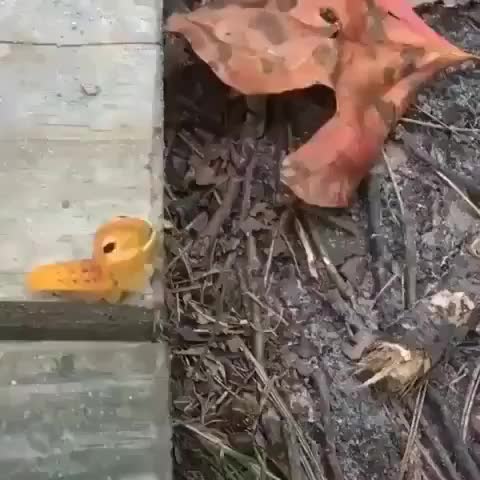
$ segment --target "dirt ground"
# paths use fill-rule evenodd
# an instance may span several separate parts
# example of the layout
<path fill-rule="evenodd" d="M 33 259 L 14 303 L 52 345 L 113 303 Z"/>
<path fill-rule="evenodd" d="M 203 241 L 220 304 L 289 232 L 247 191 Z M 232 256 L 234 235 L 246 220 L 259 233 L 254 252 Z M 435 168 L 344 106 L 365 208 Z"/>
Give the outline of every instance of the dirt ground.
<path fill-rule="evenodd" d="M 427 314 L 418 305 L 444 289 L 463 292 L 476 304 L 480 296 L 480 260 L 474 256 L 480 216 L 454 188 L 459 187 L 474 203 L 480 200 L 480 104 L 478 99 L 480 72 L 471 68 L 444 73 L 422 91 L 386 145 L 386 162 L 380 162 L 359 190 L 357 199 L 350 209 L 331 210 L 308 207 L 288 198 L 278 183 L 278 164 L 285 151 L 311 135 L 332 113 L 336 101 L 329 91 L 319 88 L 269 98 L 265 109 L 248 107 L 244 98 L 235 96 L 177 39 L 167 38 L 165 98 L 166 177 L 165 218 L 174 225 L 166 234 L 168 326 L 166 332 L 174 350 L 172 366 L 173 417 L 177 419 L 175 453 L 177 478 L 258 478 L 247 459 L 260 466 L 264 460 L 277 478 L 302 479 L 299 437 L 292 434 L 295 424 L 311 442 L 313 454 L 325 468 L 326 478 L 356 480 L 397 478 L 411 418 L 407 408 L 404 423 L 386 398 L 368 389 L 353 390 L 348 387 L 358 354 L 353 341 L 364 328 L 387 332 L 400 322 L 406 328 L 416 328 Z M 464 450 L 454 450 L 468 387 L 475 375 L 480 349 L 475 335 L 470 336 L 431 381 L 443 403 L 419 421 L 422 429 L 411 478 L 478 480 L 480 441 L 480 402 L 474 399 Z M 424 19 L 447 38 L 468 51 L 480 50 L 480 5 L 455 9 L 436 6 L 424 10 Z M 267 399 L 274 388 L 294 420 L 286 422 L 281 406 Z M 248 474 L 236 474 L 220 458 L 232 457 Z M 334 267 L 333 277 L 322 259 L 327 255 Z M 245 352 L 253 352 L 260 365 L 249 359 Z M 262 383 L 259 367 L 269 377 Z"/>

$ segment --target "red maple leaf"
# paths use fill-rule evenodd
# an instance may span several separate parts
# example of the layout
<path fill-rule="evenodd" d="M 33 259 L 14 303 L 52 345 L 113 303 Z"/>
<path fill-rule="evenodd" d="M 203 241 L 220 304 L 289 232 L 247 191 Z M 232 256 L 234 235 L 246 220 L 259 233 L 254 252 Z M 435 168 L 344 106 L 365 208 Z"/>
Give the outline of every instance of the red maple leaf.
<path fill-rule="evenodd" d="M 356 188 L 378 157 L 386 136 L 402 116 L 419 87 L 444 68 L 476 57 L 454 46 L 431 29 L 404 0 L 215 0 L 207 5 L 187 14 L 174 14 L 168 19 L 167 30 L 184 34 L 200 58 L 206 62 L 223 82 L 246 95 L 276 93 L 321 84 L 333 88 L 336 94 L 337 112 L 308 142 L 285 158 L 282 164 L 282 179 L 304 202 L 325 207 L 343 207 L 348 205 Z"/>

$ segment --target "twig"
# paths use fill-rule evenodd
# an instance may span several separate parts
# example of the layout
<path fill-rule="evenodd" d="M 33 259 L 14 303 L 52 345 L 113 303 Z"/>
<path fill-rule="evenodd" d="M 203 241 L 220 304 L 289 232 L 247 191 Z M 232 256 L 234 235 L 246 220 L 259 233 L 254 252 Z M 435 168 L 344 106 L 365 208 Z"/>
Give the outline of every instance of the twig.
<path fill-rule="evenodd" d="M 371 306 L 372 310 L 378 300 L 383 294 L 392 284 L 392 283 L 400 276 L 396 273 L 391 276 L 391 277 L 379 291 L 374 298 Z"/>
<path fill-rule="evenodd" d="M 333 474 L 333 480 L 343 480 L 344 478 L 340 464 L 337 455 L 335 444 L 335 428 L 331 412 L 331 406 L 330 391 L 326 375 L 322 368 L 317 368 L 311 375 L 314 384 L 319 394 L 320 409 L 322 414 L 323 424 L 323 429 L 325 434 L 326 448 L 326 456 Z"/>
<path fill-rule="evenodd" d="M 273 258 L 273 254 L 276 241 L 279 235 L 281 235 L 286 219 L 288 215 L 288 210 L 284 210 L 281 215 L 276 227 L 273 231 L 272 238 L 269 250 L 267 261 L 265 266 L 264 275 L 264 288 L 268 291 L 269 280 L 270 276 L 270 272 Z"/>
<path fill-rule="evenodd" d="M 419 125 L 430 128 L 444 130 L 453 132 L 464 133 L 480 133 L 480 129 L 475 128 L 463 127 L 450 126 L 445 124 L 436 124 L 432 122 L 418 120 L 406 117 L 403 117 L 400 121 L 403 123 L 408 123 L 412 124 Z"/>
<path fill-rule="evenodd" d="M 429 404 L 434 407 L 434 412 L 432 412 L 441 422 L 445 429 L 448 433 L 450 438 L 450 447 L 455 453 L 457 464 L 467 476 L 473 479 L 480 479 L 480 472 L 479 468 L 473 459 L 468 449 L 452 419 L 446 411 L 441 397 L 437 391 L 430 386 L 428 386 L 427 397 Z"/>
<path fill-rule="evenodd" d="M 385 236 L 382 230 L 382 216 L 381 193 L 381 187 L 384 182 L 384 177 L 379 171 L 380 163 L 368 177 L 367 181 L 363 184 L 366 190 L 367 204 L 367 221 L 368 243 L 370 253 L 372 258 L 373 270 L 374 289 L 378 292 L 386 282 L 386 268 L 385 261 L 387 249 Z"/>
<path fill-rule="evenodd" d="M 322 240 L 320 232 L 315 228 L 316 226 L 311 217 L 307 212 L 301 212 L 302 218 L 306 224 L 314 245 L 323 262 L 330 277 L 337 287 L 338 299 L 335 309 L 345 315 L 345 320 L 359 330 L 367 327 L 377 329 L 378 327 L 371 309 L 368 310 L 357 301 L 357 297 L 354 289 L 348 280 L 344 280 L 331 260 L 327 248 Z"/>
<path fill-rule="evenodd" d="M 407 443 L 404 454 L 401 461 L 400 469 L 399 480 L 403 480 L 409 467 L 411 456 L 414 450 L 420 420 L 424 403 L 427 385 L 429 384 L 427 379 L 418 391 L 415 403 L 411 425 L 409 431 Z"/>
<path fill-rule="evenodd" d="M 325 476 L 324 471 L 317 457 L 312 450 L 308 439 L 294 418 L 291 412 L 277 391 L 273 386 L 270 392 L 270 399 L 285 420 L 289 423 L 296 435 L 303 452 L 301 459 L 302 465 L 309 480 L 327 480 Z M 236 337 L 238 344 L 249 362 L 253 364 L 258 377 L 264 387 L 269 384 L 269 378 L 263 367 L 255 358 L 241 338 Z"/>
<path fill-rule="evenodd" d="M 272 156 L 273 165 L 275 165 L 274 178 L 274 188 L 276 193 L 278 193 L 280 189 L 280 166 L 282 160 L 288 151 L 289 147 L 289 127 L 288 120 L 285 113 L 285 100 L 280 96 L 272 96 L 270 100 L 272 107 L 272 133 L 274 149 Z M 274 199 L 277 200 L 277 195 Z"/>
<path fill-rule="evenodd" d="M 263 284 L 266 291 L 270 290 L 269 289 L 269 283 L 271 267 L 272 263 L 275 244 L 277 240 L 279 232 L 279 228 L 277 224 L 277 226 L 272 233 L 272 236 L 267 259 L 265 266 L 263 278 Z"/>
<path fill-rule="evenodd" d="M 315 265 L 316 261 L 316 257 L 313 251 L 309 241 L 308 236 L 304 229 L 302 224 L 299 219 L 295 216 L 295 226 L 301 243 L 305 251 L 307 264 L 310 275 L 318 281 L 320 278 L 317 270 Z"/>
<path fill-rule="evenodd" d="M 287 448 L 287 452 L 289 464 L 289 474 L 290 472 L 289 480 L 303 480 L 304 478 L 302 473 L 301 456 L 300 450 L 295 432 L 288 423 L 282 425 L 283 434 Z"/>
<path fill-rule="evenodd" d="M 438 165 L 428 152 L 426 152 L 424 148 L 420 147 L 415 140 L 415 136 L 403 130 L 401 136 L 405 146 L 409 149 L 411 153 L 431 167 L 438 176 L 450 186 L 473 208 L 476 213 L 480 216 L 479 210 L 469 197 L 475 198 L 475 200 L 480 199 L 480 190 L 475 182 L 468 178 L 446 169 Z M 468 194 L 467 196 L 458 186 L 459 183 L 464 187 Z"/>
<path fill-rule="evenodd" d="M 439 170 L 438 169 L 434 172 L 457 193 L 474 211 L 480 219 L 480 208 L 477 207 L 471 200 L 454 182 L 443 173 Z"/>
<path fill-rule="evenodd" d="M 243 184 L 243 193 L 241 213 L 240 218 L 240 222 L 245 221 L 249 215 L 251 202 L 251 192 L 253 176 L 259 159 L 259 155 L 256 155 L 252 152 L 251 156 L 248 163 L 245 173 Z"/>
<path fill-rule="evenodd" d="M 424 459 L 433 471 L 437 477 L 436 480 L 447 480 L 445 476 L 443 474 L 439 467 L 434 461 L 429 452 L 422 444 L 419 444 L 419 449 Z M 423 471 L 423 477 L 427 480 L 429 480 L 425 473 Z M 457 480 L 461 480 L 463 479 L 459 479 Z"/>
<path fill-rule="evenodd" d="M 189 261 L 187 255 L 189 251 L 193 245 L 193 241 L 189 241 L 184 247 L 179 248 L 179 253 L 172 258 L 172 259 L 168 264 L 165 269 L 165 274 L 168 274 L 178 261 L 182 260 L 188 275 L 191 282 L 195 281 L 193 277 L 193 271 Z"/>
<path fill-rule="evenodd" d="M 344 296 L 348 298 L 353 297 L 354 293 L 353 287 L 346 281 L 342 277 L 331 260 L 327 248 L 324 243 L 309 214 L 303 213 L 301 218 L 305 221 L 314 244 L 318 251 L 321 257 L 327 271 L 341 293 Z"/>
<path fill-rule="evenodd" d="M 186 423 L 176 422 L 177 424 L 194 433 L 202 439 L 207 441 L 214 447 L 219 450 L 220 455 L 228 455 L 239 462 L 242 465 L 247 468 L 259 478 L 261 473 L 261 469 L 259 465 L 249 457 L 233 449 L 224 443 L 220 438 L 208 432 L 204 432 L 202 428 Z M 280 480 L 282 479 L 268 470 L 263 470 L 268 479 L 276 480 Z"/>
<path fill-rule="evenodd" d="M 178 138 L 179 138 L 188 146 L 189 146 L 193 153 L 195 153 L 200 159 L 204 159 L 204 155 L 202 151 L 198 148 L 184 132 L 183 130 L 177 133 Z"/>
<path fill-rule="evenodd" d="M 265 342 L 265 337 L 262 324 L 260 309 L 258 304 L 254 302 L 251 302 L 251 309 L 252 323 L 255 328 L 253 334 L 253 341 L 255 357 L 261 363 L 263 363 Z M 255 239 L 250 233 L 247 237 L 247 249 L 248 267 L 247 271 L 250 290 L 254 289 L 256 287 L 252 272 L 255 270 L 256 252 Z"/>
<path fill-rule="evenodd" d="M 219 322 L 223 321 L 224 317 L 224 305 L 225 295 L 228 294 L 229 286 L 228 276 L 235 262 L 237 254 L 237 251 L 233 250 L 228 254 L 221 272 L 215 285 L 214 290 L 219 293 L 216 298 L 216 317 Z"/>
<path fill-rule="evenodd" d="M 437 480 L 447 480 L 440 468 L 435 462 L 431 456 L 427 448 L 423 445 L 419 439 L 417 439 L 417 446 L 423 458 L 429 466 L 435 473 Z M 402 411 L 398 410 L 397 412 L 400 423 L 406 428 L 408 429 L 409 427 L 408 423 Z M 386 409 L 387 413 L 392 421 L 392 414 Z M 421 423 L 426 423 L 425 419 L 421 417 Z M 455 480 L 462 480 L 461 478 L 451 477 Z"/>
<path fill-rule="evenodd" d="M 457 138 L 463 138 L 458 134 L 463 133 L 476 133 L 474 128 L 473 132 L 472 130 L 471 130 L 464 132 L 462 132 L 461 127 L 459 127 L 451 126 L 447 124 L 441 119 L 431 113 L 421 106 L 417 104 L 416 103 L 415 107 L 418 111 L 422 113 L 442 126 L 447 129 L 453 134 L 457 136 Z"/>
<path fill-rule="evenodd" d="M 298 260 L 297 260 L 295 252 L 290 242 L 285 234 L 286 233 L 281 232 L 280 235 L 282 239 L 285 243 L 294 263 L 295 269 L 297 273 L 298 278 L 302 279 L 303 277 L 302 273 L 299 266 Z"/>
<path fill-rule="evenodd" d="M 270 393 L 270 390 L 274 387 L 277 377 L 275 376 L 270 378 L 269 382 L 263 389 L 259 398 L 258 403 L 258 408 L 256 417 L 254 422 L 252 426 L 252 431 L 257 433 L 258 425 L 265 410 Z"/>
<path fill-rule="evenodd" d="M 192 300 L 186 302 L 201 318 L 215 325 L 218 325 L 224 328 L 228 328 L 229 326 L 228 324 L 222 321 L 219 321 L 214 317 L 203 312 L 197 304 Z"/>
<path fill-rule="evenodd" d="M 285 325 L 288 325 L 288 323 L 282 315 L 277 312 L 272 308 L 264 303 L 255 295 L 252 292 L 248 291 L 244 293 L 261 307 L 274 316 L 277 317 L 278 320 Z"/>
<path fill-rule="evenodd" d="M 468 388 L 468 391 L 465 399 L 465 403 L 461 419 L 461 426 L 462 438 L 465 443 L 467 439 L 468 427 L 470 418 L 473 405 L 480 382 L 480 362 L 474 370 L 472 374 L 472 378 Z"/>
<path fill-rule="evenodd" d="M 437 454 L 441 463 L 445 466 L 452 480 L 462 480 L 461 476 L 457 470 L 450 457 L 450 454 L 441 442 L 435 432 L 431 425 L 425 418 L 421 418 L 421 423 L 423 432 L 426 437 L 430 441 L 431 445 Z"/>
<path fill-rule="evenodd" d="M 227 190 L 220 206 L 215 212 L 204 229 L 201 233 L 201 237 L 210 237 L 210 244 L 214 244 L 212 243 L 219 233 L 221 227 L 231 211 L 235 200 L 239 194 L 241 179 L 232 176 L 228 181 Z"/>
<path fill-rule="evenodd" d="M 399 187 L 388 156 L 384 150 L 383 152 L 384 160 L 396 195 L 398 200 L 403 223 L 405 251 L 405 276 L 406 282 L 405 297 L 405 305 L 407 309 L 411 308 L 416 301 L 416 247 L 415 238 L 416 232 L 415 225 L 412 218 L 405 208 Z"/>

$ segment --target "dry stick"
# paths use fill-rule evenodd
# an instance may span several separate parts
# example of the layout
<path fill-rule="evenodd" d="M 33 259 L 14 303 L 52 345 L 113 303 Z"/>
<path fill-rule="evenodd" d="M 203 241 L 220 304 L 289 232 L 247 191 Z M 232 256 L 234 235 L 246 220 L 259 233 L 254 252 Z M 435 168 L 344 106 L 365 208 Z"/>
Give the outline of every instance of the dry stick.
<path fill-rule="evenodd" d="M 264 412 L 270 394 L 270 390 L 274 387 L 277 377 L 275 376 L 270 378 L 269 383 L 266 387 L 264 387 L 259 400 L 258 403 L 257 415 L 252 426 L 252 432 L 257 432 L 259 423 Z"/>
<path fill-rule="evenodd" d="M 463 480 L 460 474 L 453 463 L 450 457 L 450 454 L 442 443 L 441 443 L 432 426 L 425 418 L 421 418 L 421 422 L 423 433 L 427 437 L 431 444 L 435 449 L 440 461 L 444 465 L 448 472 L 452 480 Z"/>
<path fill-rule="evenodd" d="M 450 447 L 453 448 L 457 461 L 458 466 L 468 475 L 473 479 L 480 479 L 480 472 L 479 468 L 472 457 L 465 443 L 462 439 L 460 434 L 451 417 L 446 411 L 442 398 L 438 392 L 430 386 L 428 388 L 427 397 L 429 404 L 435 408 L 435 414 L 439 415 L 442 422 L 451 439 L 451 443 Z"/>
<path fill-rule="evenodd" d="M 419 444 L 419 449 L 422 455 L 426 462 L 435 473 L 437 476 L 436 480 L 447 480 L 446 478 L 441 471 L 438 466 L 434 461 L 427 449 L 421 444 Z M 423 471 L 423 477 L 427 480 L 429 480 L 425 473 Z M 461 480 L 463 479 L 458 479 Z"/>
<path fill-rule="evenodd" d="M 321 257 L 327 271 L 341 293 L 344 297 L 349 298 L 353 297 L 354 293 L 353 287 L 346 281 L 342 277 L 331 260 L 326 247 L 314 223 L 309 215 L 303 212 L 302 216 L 309 230 L 312 239 Z M 297 219 L 300 226 L 301 222 Z"/>
<path fill-rule="evenodd" d="M 282 239 L 285 243 L 294 263 L 294 265 L 298 278 L 301 279 L 303 278 L 302 272 L 301 272 L 298 261 L 296 257 L 295 252 L 292 246 L 285 233 L 281 232 L 280 235 Z"/>
<path fill-rule="evenodd" d="M 382 287 L 386 282 L 386 269 L 384 263 L 385 256 L 387 250 L 386 243 L 382 229 L 381 185 L 383 181 L 383 176 L 375 172 L 375 168 L 368 178 L 367 189 L 368 211 L 367 227 L 369 248 L 374 266 L 373 278 L 375 291 L 380 291 Z"/>
<path fill-rule="evenodd" d="M 254 351 L 256 359 L 261 363 L 263 363 L 264 356 L 265 338 L 259 305 L 251 300 L 251 306 L 250 310 L 252 318 L 252 323 L 254 326 L 253 339 Z M 252 271 L 253 271 L 256 258 L 256 252 L 255 239 L 250 233 L 247 237 L 247 250 L 248 266 L 247 271 L 250 290 L 255 289 L 255 283 Z"/>
<path fill-rule="evenodd" d="M 476 128 L 462 127 L 450 126 L 443 124 L 436 124 L 432 122 L 423 121 L 410 118 L 404 116 L 400 121 L 403 123 L 408 123 L 422 126 L 435 129 L 445 130 L 453 132 L 464 133 L 480 133 L 480 129 Z"/>
<path fill-rule="evenodd" d="M 289 471 L 290 475 L 289 480 L 303 480 L 304 478 L 302 470 L 300 449 L 298 444 L 298 440 L 293 429 L 292 429 L 288 423 L 282 424 L 282 430 L 283 436 L 287 445 L 287 451 L 289 466 Z"/>
<path fill-rule="evenodd" d="M 417 144 L 415 136 L 403 130 L 401 137 L 406 147 L 418 158 L 422 160 L 431 167 L 438 176 L 458 193 L 480 217 L 480 211 L 476 205 L 471 200 L 469 196 L 480 199 L 480 189 L 475 182 L 466 177 L 461 176 L 438 165 L 429 153 Z M 462 185 L 469 195 L 466 195 L 457 185 Z"/>
<path fill-rule="evenodd" d="M 424 446 L 418 438 L 417 440 L 417 446 L 422 456 L 437 476 L 437 480 L 447 480 L 443 474 L 439 466 L 437 465 L 427 449 Z M 408 423 L 402 411 L 397 412 L 400 423 L 404 426 L 407 430 L 409 427 Z M 387 408 L 387 413 L 389 414 L 391 421 L 393 421 L 392 417 Z M 452 477 L 453 480 L 463 480 L 460 478 Z M 425 419 L 421 418 L 422 425 Z"/>
<path fill-rule="evenodd" d="M 435 170 L 435 173 L 457 193 L 470 207 L 474 210 L 478 217 L 480 217 L 480 210 L 470 199 L 453 181 L 448 178 L 445 174 L 438 170 Z"/>
<path fill-rule="evenodd" d="M 342 277 L 329 257 L 328 250 L 323 241 L 319 232 L 315 227 L 316 226 L 311 217 L 306 212 L 302 212 L 302 216 L 308 227 L 310 235 L 316 248 L 322 259 L 329 275 L 334 282 L 337 288 L 340 293 L 340 297 L 345 301 L 344 305 L 351 312 L 353 309 L 354 318 L 350 319 L 349 323 L 360 329 L 367 327 L 376 330 L 377 326 L 371 317 L 371 311 L 367 312 L 363 306 L 359 305 L 356 299 L 355 291 L 351 284 Z"/>
<path fill-rule="evenodd" d="M 471 381 L 469 385 L 467 395 L 465 401 L 465 405 L 462 413 L 461 422 L 461 426 L 462 438 L 464 442 L 466 442 L 468 430 L 468 426 L 475 397 L 480 383 L 480 362 L 474 370 Z"/>
<path fill-rule="evenodd" d="M 405 268 L 404 273 L 406 281 L 406 287 L 405 292 L 406 296 L 405 301 L 405 305 L 407 309 L 411 308 L 416 301 L 416 245 L 415 238 L 416 232 L 415 225 L 411 216 L 405 208 L 399 187 L 388 156 L 384 150 L 383 152 L 383 156 L 395 193 L 397 197 L 402 218 L 404 233 L 405 255 Z"/>
<path fill-rule="evenodd" d="M 240 218 L 240 222 L 244 222 L 247 218 L 250 212 L 251 206 L 251 192 L 253 177 L 258 162 L 259 156 L 255 154 L 255 146 L 252 147 L 249 142 L 245 142 L 244 146 L 247 151 L 248 162 L 243 182 L 243 194 Z M 253 336 L 254 352 L 258 361 L 262 363 L 264 354 L 264 335 L 259 307 L 256 303 L 250 301 L 250 308 L 249 308 L 252 324 L 254 325 Z M 251 273 L 255 270 L 256 256 L 255 238 L 250 234 L 246 234 L 248 267 L 247 268 L 247 279 L 250 290 L 255 290 L 254 286 L 253 273 Z M 245 123 L 243 137 L 246 138 L 253 125 Z M 255 103 L 254 98 L 247 98 L 247 103 Z"/>
<path fill-rule="evenodd" d="M 282 398 L 273 386 L 270 391 L 270 396 L 271 400 L 282 416 L 290 425 L 294 431 L 302 448 L 304 454 L 301 459 L 304 470 L 309 480 L 327 480 L 325 476 L 323 468 L 311 448 L 309 440 L 294 418 L 291 412 Z M 264 368 L 255 358 L 241 338 L 236 337 L 237 342 L 244 353 L 247 359 L 254 366 L 258 377 L 265 388 L 269 383 L 269 378 Z"/>
<path fill-rule="evenodd" d="M 412 454 L 413 453 L 418 431 L 418 427 L 422 413 L 428 381 L 427 379 L 418 391 L 415 403 L 411 425 L 409 431 L 407 443 L 403 457 L 401 461 L 400 469 L 399 480 L 403 480 L 404 477 L 409 467 Z"/>
<path fill-rule="evenodd" d="M 190 424 L 177 422 L 180 425 L 194 433 L 200 438 L 209 442 L 212 446 L 216 447 L 221 455 L 225 454 L 230 456 L 247 468 L 259 478 L 261 471 L 260 467 L 249 457 L 235 450 L 223 443 L 221 439 L 208 432 L 202 431 L 202 429 Z M 267 478 L 274 480 L 281 480 L 280 478 L 269 471 L 264 471 Z"/>
<path fill-rule="evenodd" d="M 246 169 L 243 184 L 243 193 L 241 213 L 240 218 L 240 222 L 245 221 L 249 215 L 251 203 L 251 192 L 253 177 L 254 172 L 258 162 L 259 156 L 252 153 L 251 157 Z"/>
<path fill-rule="evenodd" d="M 289 123 L 285 113 L 285 100 L 281 97 L 270 96 L 270 100 L 272 108 L 272 132 L 274 148 L 272 159 L 274 166 L 275 164 L 274 175 L 274 180 L 275 202 L 278 200 L 278 194 L 281 189 L 281 181 L 280 177 L 281 163 L 289 149 Z"/>
<path fill-rule="evenodd" d="M 277 312 L 272 308 L 264 303 L 255 295 L 251 292 L 247 291 L 246 294 L 251 299 L 262 308 L 264 309 L 270 314 L 276 317 L 283 325 L 287 326 L 289 324 L 286 320 L 281 314 Z"/>
<path fill-rule="evenodd" d="M 270 284 L 269 280 L 270 276 L 270 272 L 273 258 L 273 254 L 276 241 L 278 237 L 279 229 L 278 224 L 272 233 L 272 237 L 264 270 L 263 281 L 263 285 L 266 292 L 268 292 Z"/>
<path fill-rule="evenodd" d="M 305 231 L 302 224 L 296 216 L 295 219 L 295 226 L 301 243 L 305 251 L 307 264 L 310 275 L 318 281 L 319 279 L 319 275 L 315 265 L 316 261 L 316 257 L 310 244 L 307 233 Z"/>
<path fill-rule="evenodd" d="M 193 270 L 188 259 L 187 255 L 193 245 L 193 241 L 189 241 L 184 247 L 179 248 L 179 253 L 173 257 L 171 261 L 168 264 L 165 269 L 165 275 L 172 269 L 179 260 L 182 260 L 190 280 L 192 282 L 194 281 L 193 274 Z"/>
<path fill-rule="evenodd" d="M 325 373 L 322 368 L 318 368 L 310 375 L 319 394 L 320 409 L 322 414 L 323 423 L 323 427 L 326 443 L 326 456 L 333 474 L 333 480 L 344 480 L 343 474 L 337 455 L 335 444 L 335 428 L 331 412 L 331 406 L 330 391 L 326 374 Z"/>
<path fill-rule="evenodd" d="M 276 227 L 273 231 L 272 236 L 271 244 L 269 249 L 268 258 L 265 266 L 264 275 L 264 288 L 268 291 L 269 280 L 271 267 L 272 263 L 275 243 L 278 238 L 281 234 L 285 224 L 288 214 L 288 210 L 284 210 L 281 215 Z"/>
<path fill-rule="evenodd" d="M 240 191 L 240 187 L 241 179 L 236 177 L 231 177 L 228 181 L 227 190 L 220 206 L 211 218 L 207 225 L 201 233 L 200 237 L 210 237 L 210 244 L 213 244 L 214 239 L 216 238 L 224 222 L 231 212 L 233 205 Z"/>
<path fill-rule="evenodd" d="M 178 138 L 179 138 L 188 146 L 189 146 L 193 153 L 194 152 L 200 159 L 204 159 L 204 154 L 191 140 L 184 132 L 183 130 L 177 133 Z"/>
<path fill-rule="evenodd" d="M 391 276 L 391 277 L 382 287 L 373 299 L 371 307 L 373 310 L 373 308 L 379 299 L 383 294 L 392 284 L 398 277 L 400 276 L 396 273 Z"/>
<path fill-rule="evenodd" d="M 215 286 L 215 290 L 220 292 L 217 296 L 215 309 L 217 321 L 221 322 L 224 318 L 224 303 L 225 296 L 228 292 L 228 276 L 236 260 L 237 252 L 234 250 L 228 254 Z"/>
<path fill-rule="evenodd" d="M 480 132 L 480 130 L 476 129 L 465 129 L 461 127 L 450 126 L 444 122 L 439 118 L 420 106 L 420 105 L 416 104 L 415 107 L 417 110 L 425 115 L 454 134 L 463 133 L 476 133 Z M 461 138 L 458 134 L 456 138 Z"/>

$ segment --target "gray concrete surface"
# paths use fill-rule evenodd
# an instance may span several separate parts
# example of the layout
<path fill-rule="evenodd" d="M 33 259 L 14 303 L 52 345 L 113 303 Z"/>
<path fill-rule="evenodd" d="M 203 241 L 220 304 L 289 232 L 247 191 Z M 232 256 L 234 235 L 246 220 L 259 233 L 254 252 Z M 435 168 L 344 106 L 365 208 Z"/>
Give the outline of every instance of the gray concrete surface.
<path fill-rule="evenodd" d="M 0 417 L 0 478 L 7 480 L 171 480 L 168 363 L 167 347 L 162 343 L 129 343 L 134 340 L 153 339 L 162 297 L 161 275 L 157 274 L 149 293 L 133 300 L 135 307 L 80 304 L 35 300 L 24 290 L 24 274 L 38 264 L 91 256 L 91 239 L 98 226 L 116 215 L 144 216 L 161 230 L 162 208 L 162 55 L 159 47 L 162 3 L 155 0 L 0 0 Z M 52 340 L 102 340 L 101 342 Z M 112 341 L 129 339 L 126 344 Z"/>
<path fill-rule="evenodd" d="M 154 0 L 56 0 L 1 0 L 0 8 L 0 301 L 29 300 L 24 288 L 24 273 L 41 263 L 88 257 L 91 253 L 91 238 L 97 227 L 114 215 L 131 215 L 149 218 L 158 224 L 161 217 L 161 141 L 152 141 L 154 128 L 161 128 L 161 65 L 159 49 L 161 2 Z M 140 302 L 144 304 L 152 297 L 151 293 Z"/>
<path fill-rule="evenodd" d="M 0 342 L 0 471 L 2 480 L 171 480 L 170 441 L 170 428 L 168 418 L 168 357 L 166 349 L 162 344 L 143 343 L 93 342 Z"/>

